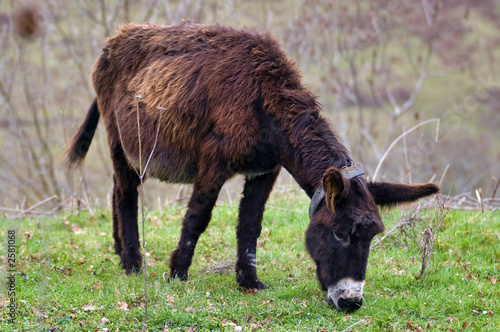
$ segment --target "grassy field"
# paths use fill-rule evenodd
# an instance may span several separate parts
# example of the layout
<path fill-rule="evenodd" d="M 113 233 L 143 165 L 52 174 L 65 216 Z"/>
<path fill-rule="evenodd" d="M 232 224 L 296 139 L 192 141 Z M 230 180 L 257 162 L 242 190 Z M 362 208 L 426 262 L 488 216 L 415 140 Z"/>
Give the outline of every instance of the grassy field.
<path fill-rule="evenodd" d="M 315 277 L 315 268 L 305 249 L 303 235 L 308 223 L 306 211 L 308 202 L 304 195 L 291 200 L 274 198 L 266 212 L 258 253 L 258 270 L 268 289 L 262 292 L 246 292 L 238 289 L 233 270 L 236 245 L 234 231 L 237 221 L 237 207 L 220 206 L 215 209 L 212 223 L 199 242 L 188 282 L 167 282 L 168 258 L 177 242 L 184 209 L 179 204 L 160 212 L 150 211 L 146 223 L 148 278 L 148 331 L 258 331 L 262 330 L 289 331 L 499 331 L 500 325 L 500 213 L 457 212 L 449 211 L 444 218 L 426 274 L 420 278 L 422 255 L 419 242 L 423 229 L 437 222 L 441 213 L 437 210 L 394 210 L 383 215 L 386 230 L 390 230 L 402 220 L 412 220 L 411 224 L 387 237 L 371 251 L 367 275 L 364 304 L 360 310 L 350 315 L 340 313 L 329 307 Z M 19 220 L 0 219 L 2 278 L 0 331 L 136 331 L 142 329 L 145 310 L 144 274 L 127 278 L 118 266 L 119 258 L 112 252 L 110 210 L 99 210 L 92 215 L 86 212 Z M 7 259 L 9 230 L 16 231 L 15 295 L 16 317 L 10 322 L 8 292 L 9 285 Z"/>

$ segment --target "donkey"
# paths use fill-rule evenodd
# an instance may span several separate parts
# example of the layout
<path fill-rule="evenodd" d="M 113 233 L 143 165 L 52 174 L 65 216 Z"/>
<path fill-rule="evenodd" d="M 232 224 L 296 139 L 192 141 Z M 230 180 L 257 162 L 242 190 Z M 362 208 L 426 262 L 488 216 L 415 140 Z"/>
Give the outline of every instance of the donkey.
<path fill-rule="evenodd" d="M 240 287 L 247 289 L 266 289 L 256 274 L 256 247 L 266 202 L 281 168 L 285 168 L 312 200 L 310 211 L 310 225 L 306 234 L 307 248 L 317 267 L 317 277 L 322 288 L 327 291 L 327 301 L 341 311 L 356 311 L 361 305 L 370 240 L 385 229 L 376 205 L 388 206 L 411 201 L 439 192 L 438 186 L 431 183 L 414 185 L 368 182 L 361 176 L 361 166 L 354 166 L 352 158 L 321 114 L 321 109 L 312 93 L 301 84 L 301 77 L 294 63 L 270 34 L 247 29 L 235 29 L 220 25 L 205 25 L 183 22 L 175 25 L 125 24 L 106 44 L 93 69 L 92 80 L 97 95 L 67 152 L 69 166 L 74 167 L 81 163 L 87 152 L 101 115 L 106 130 L 114 172 L 114 182 L 112 206 L 114 247 L 127 274 L 141 270 L 141 258 L 137 219 L 138 203 L 138 187 L 144 178 L 154 178 L 171 183 L 193 183 L 193 190 L 183 222 L 179 243 L 170 260 L 170 277 L 186 280 L 196 244 L 211 219 L 211 212 L 224 182 L 238 173 L 245 177 L 237 228 L 237 244 L 236 279 Z"/>

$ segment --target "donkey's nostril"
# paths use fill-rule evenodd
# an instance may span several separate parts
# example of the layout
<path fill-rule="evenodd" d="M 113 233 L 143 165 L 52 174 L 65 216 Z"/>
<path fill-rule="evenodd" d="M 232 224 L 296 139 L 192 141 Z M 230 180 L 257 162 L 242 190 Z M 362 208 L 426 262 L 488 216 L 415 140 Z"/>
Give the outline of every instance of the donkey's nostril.
<path fill-rule="evenodd" d="M 336 308 L 340 311 L 343 311 L 347 313 L 350 313 L 355 311 L 359 309 L 362 305 L 362 298 L 351 298 L 349 299 L 339 298 L 338 303 L 338 307 Z"/>

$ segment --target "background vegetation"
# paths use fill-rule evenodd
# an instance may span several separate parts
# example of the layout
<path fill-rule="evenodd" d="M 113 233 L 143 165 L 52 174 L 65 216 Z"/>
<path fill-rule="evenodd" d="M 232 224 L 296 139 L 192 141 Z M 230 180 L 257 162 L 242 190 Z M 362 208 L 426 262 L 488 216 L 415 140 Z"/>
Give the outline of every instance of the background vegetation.
<path fill-rule="evenodd" d="M 500 3 L 494 0 L 470 1 L 442 0 L 404 1 L 400 0 L 326 1 L 300 1 L 278 0 L 267 1 L 133 0 L 23 1 L 5 0 L 0 3 L 0 140 L 3 152 L 0 156 L 0 207 L 22 209 L 51 197 L 45 210 L 75 203 L 74 193 L 81 204 L 107 204 L 111 187 L 111 168 L 104 131 L 100 128 L 82 172 L 68 177 L 60 159 L 65 145 L 81 122 L 94 96 L 90 80 L 91 68 L 107 38 L 125 21 L 141 22 L 174 23 L 184 19 L 205 23 L 220 23 L 269 31 L 280 41 L 302 71 L 305 83 L 314 91 L 335 128 L 356 159 L 362 162 L 370 178 L 407 182 L 442 181 L 443 193 L 454 195 L 481 189 L 484 197 L 491 196 L 499 178 L 500 152 L 498 137 L 500 94 L 496 65 L 500 50 Z M 163 204 L 186 195 L 184 188 L 159 186 L 150 180 L 146 191 L 147 202 Z M 32 21 L 24 22 L 16 19 L 26 6 L 34 12 Z M 287 186 L 294 182 L 284 173 L 278 185 Z M 390 147 L 395 139 L 416 125 L 420 126 Z M 228 185 L 223 195 L 234 193 L 233 186 Z"/>

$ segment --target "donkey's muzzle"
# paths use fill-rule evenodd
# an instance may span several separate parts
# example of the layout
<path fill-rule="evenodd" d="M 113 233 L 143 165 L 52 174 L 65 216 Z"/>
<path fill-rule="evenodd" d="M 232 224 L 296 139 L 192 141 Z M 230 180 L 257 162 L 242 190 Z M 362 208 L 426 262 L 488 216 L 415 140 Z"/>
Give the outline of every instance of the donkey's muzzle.
<path fill-rule="evenodd" d="M 338 282 L 333 286 L 328 287 L 327 296 L 327 300 L 330 305 L 335 305 L 336 309 L 340 311 L 349 313 L 357 310 L 361 307 L 363 300 L 363 295 L 364 281 L 356 281 L 349 278 L 345 278 Z"/>

